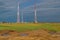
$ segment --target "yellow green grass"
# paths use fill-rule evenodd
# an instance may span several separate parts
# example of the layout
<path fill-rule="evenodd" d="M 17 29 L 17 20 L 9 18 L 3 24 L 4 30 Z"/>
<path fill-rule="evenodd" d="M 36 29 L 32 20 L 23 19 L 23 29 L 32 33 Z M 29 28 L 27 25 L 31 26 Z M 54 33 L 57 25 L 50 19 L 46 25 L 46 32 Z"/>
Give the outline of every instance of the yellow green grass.
<path fill-rule="evenodd" d="M 32 30 L 45 29 L 57 31 L 60 31 L 60 23 L 35 23 L 37 24 L 33 23 L 22 23 L 24 24 L 18 23 L 20 24 L 14 23 L 8 23 L 10 24 L 6 23 L 2 24 L 4 23 L 0 23 L 0 30 L 10 30 L 23 31 L 28 30 Z"/>

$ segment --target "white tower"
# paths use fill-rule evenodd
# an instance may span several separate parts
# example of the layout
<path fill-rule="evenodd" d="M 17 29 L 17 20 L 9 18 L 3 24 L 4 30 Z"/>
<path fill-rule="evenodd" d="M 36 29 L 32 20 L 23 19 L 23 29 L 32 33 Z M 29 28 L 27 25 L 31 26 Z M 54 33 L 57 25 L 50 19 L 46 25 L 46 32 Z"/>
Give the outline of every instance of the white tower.
<path fill-rule="evenodd" d="M 36 4 L 36 0 L 35 0 L 34 7 L 34 20 L 36 24 L 37 22 L 37 15 Z"/>
<path fill-rule="evenodd" d="M 35 16 L 35 23 L 37 23 L 37 14 L 36 9 L 34 10 Z"/>
<path fill-rule="evenodd" d="M 18 3 L 17 14 L 17 23 L 20 23 L 20 17 L 19 6 L 19 1 Z"/>

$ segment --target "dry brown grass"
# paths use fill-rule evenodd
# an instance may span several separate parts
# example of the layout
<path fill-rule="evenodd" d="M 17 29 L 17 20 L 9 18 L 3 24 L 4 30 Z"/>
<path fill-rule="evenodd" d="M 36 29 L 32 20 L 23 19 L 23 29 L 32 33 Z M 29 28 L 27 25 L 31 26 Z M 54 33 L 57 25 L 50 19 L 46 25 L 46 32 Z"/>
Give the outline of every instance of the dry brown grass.
<path fill-rule="evenodd" d="M 5 30 L 0 30 L 0 40 L 60 40 L 60 23 L 38 23 L 39 24 L 27 23 L 26 24 L 24 23 L 24 24 L 16 24 L 17 23 L 7 24 L 7 23 L 6 24 L 0 24 L 0 27 L 2 25 L 2 27 L 0 29 L 2 28 L 2 29 L 5 29 Z M 28 30 L 27 31 L 24 29 L 25 31 L 22 31 L 22 32 L 17 32 L 16 30 L 10 30 L 11 29 L 17 28 L 17 30 L 22 28 L 23 29 L 24 28 L 30 29 L 30 28 L 37 28 L 38 27 L 38 28 L 41 28 L 44 27 L 44 28 L 47 28 L 47 29 L 32 30 L 32 31 L 31 30 Z M 47 29 L 50 29 L 51 27 L 53 27 L 53 29 L 56 29 L 57 31 L 54 31 L 54 30 L 47 30 Z M 6 30 L 5 28 L 8 28 L 9 30 Z M 8 34 L 7 36 L 2 34 Z M 58 29 L 59 29 L 59 32 Z M 11 26 L 9 27 L 9 26 Z M 11 28 L 9 29 L 9 28 Z M 4 27 L 3 26 L 4 26 Z M 6 26 L 7 26 L 7 27 Z M 47 27 L 46 26 L 47 26 Z M 49 27 L 48 26 L 49 26 Z"/>
<path fill-rule="evenodd" d="M 7 33 L 11 35 L 5 36 L 0 36 L 0 40 L 60 40 L 60 32 L 56 32 L 52 31 L 54 32 L 52 33 L 49 32 L 53 32 L 45 29 L 41 29 L 39 30 L 30 31 L 20 32 L 12 31 L 8 30 L 9 32 Z M 26 35 L 20 35 L 22 34 L 28 34 Z M 4 30 L 3 32 L 0 33 L 4 33 Z M 6 31 L 5 31 L 5 33 L 8 32 Z"/>

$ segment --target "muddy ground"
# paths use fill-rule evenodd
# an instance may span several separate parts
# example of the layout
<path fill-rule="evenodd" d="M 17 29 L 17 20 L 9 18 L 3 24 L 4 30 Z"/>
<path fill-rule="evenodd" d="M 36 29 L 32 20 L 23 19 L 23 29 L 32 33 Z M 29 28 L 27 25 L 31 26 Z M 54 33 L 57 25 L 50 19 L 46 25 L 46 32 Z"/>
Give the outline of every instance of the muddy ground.
<path fill-rule="evenodd" d="M 53 31 L 51 30 L 41 29 L 39 30 L 27 31 L 22 32 L 18 32 L 14 30 L 0 30 L 0 40 L 60 40 L 60 32 Z"/>

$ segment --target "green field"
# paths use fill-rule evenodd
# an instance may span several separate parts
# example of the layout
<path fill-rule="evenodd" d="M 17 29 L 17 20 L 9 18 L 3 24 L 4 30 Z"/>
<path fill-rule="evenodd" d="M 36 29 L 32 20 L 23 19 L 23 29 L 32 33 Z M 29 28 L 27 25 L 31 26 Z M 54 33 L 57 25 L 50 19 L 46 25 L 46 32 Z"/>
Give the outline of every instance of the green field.
<path fill-rule="evenodd" d="M 12 30 L 21 31 L 32 30 L 45 29 L 56 31 L 60 31 L 60 23 L 36 23 L 38 24 L 32 23 L 22 23 L 24 24 L 18 23 L 20 24 L 14 23 L 8 23 L 10 24 L 6 23 L 2 24 L 4 23 L 0 23 L 0 30 Z"/>

